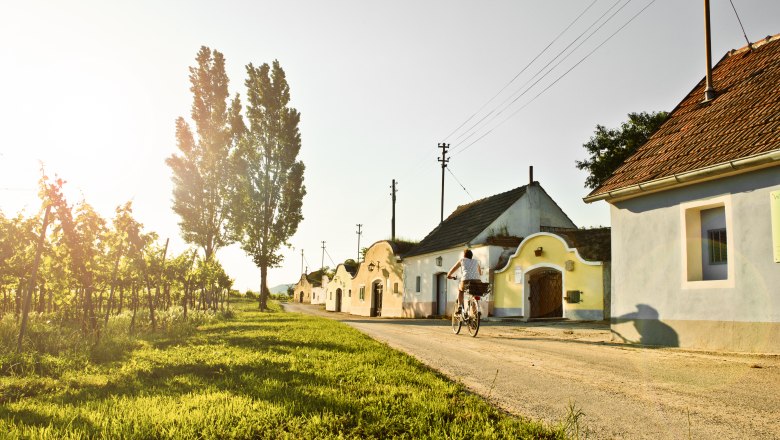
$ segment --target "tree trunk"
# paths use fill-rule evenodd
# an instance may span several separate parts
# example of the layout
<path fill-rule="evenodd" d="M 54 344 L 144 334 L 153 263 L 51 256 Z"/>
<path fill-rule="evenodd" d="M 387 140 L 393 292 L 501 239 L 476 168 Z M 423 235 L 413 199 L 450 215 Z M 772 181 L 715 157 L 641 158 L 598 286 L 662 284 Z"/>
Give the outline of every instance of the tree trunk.
<path fill-rule="evenodd" d="M 131 334 L 134 332 L 135 326 L 136 316 L 138 304 L 138 289 L 134 281 L 131 285 L 132 310 L 132 314 L 130 326 L 129 330 Z"/>
<path fill-rule="evenodd" d="M 120 248 L 116 258 L 113 270 L 112 279 L 109 293 L 108 302 L 105 315 L 104 325 L 107 325 L 110 313 L 112 308 L 113 302 L 113 298 L 117 279 L 118 267 L 123 251 L 121 247 Z"/>
<path fill-rule="evenodd" d="M 117 314 L 121 314 L 123 309 L 124 303 L 124 285 L 122 282 L 119 286 L 119 302 Z"/>
<path fill-rule="evenodd" d="M 17 286 L 16 293 L 14 300 L 15 301 L 14 306 L 14 316 L 17 321 L 21 313 L 22 300 L 24 285 L 24 279 L 20 278 Z"/>
<path fill-rule="evenodd" d="M 22 309 L 22 317 L 17 345 L 17 353 L 21 353 L 22 343 L 28 320 L 28 314 L 33 293 L 35 289 L 37 272 L 44 244 L 46 230 L 48 226 L 50 213 L 51 209 L 51 205 L 47 205 L 44 215 L 41 232 L 38 239 L 35 257 L 31 273 L 29 285 L 27 294 L 24 299 L 24 303 Z"/>
<path fill-rule="evenodd" d="M 185 282 L 182 302 L 183 308 L 183 316 L 185 321 L 187 320 L 188 314 L 188 301 L 189 285 L 190 284 Z"/>
<path fill-rule="evenodd" d="M 155 303 L 159 306 L 160 290 L 160 285 L 162 282 L 162 278 L 165 268 L 165 264 L 169 242 L 169 239 L 166 239 L 166 242 L 164 250 L 160 267 L 160 271 L 155 288 L 155 295 L 154 299 Z M 153 330 L 155 324 L 153 319 Z"/>
<path fill-rule="evenodd" d="M 266 286 L 267 276 L 267 266 L 263 265 L 260 267 L 261 277 L 260 295 L 259 302 L 259 307 L 261 311 L 267 311 L 268 290 Z"/>
<path fill-rule="evenodd" d="M 39 290 L 40 291 L 38 304 L 37 305 L 37 310 L 40 314 L 45 312 L 46 299 L 45 292 L 46 294 L 45 284 L 42 283 Z"/>

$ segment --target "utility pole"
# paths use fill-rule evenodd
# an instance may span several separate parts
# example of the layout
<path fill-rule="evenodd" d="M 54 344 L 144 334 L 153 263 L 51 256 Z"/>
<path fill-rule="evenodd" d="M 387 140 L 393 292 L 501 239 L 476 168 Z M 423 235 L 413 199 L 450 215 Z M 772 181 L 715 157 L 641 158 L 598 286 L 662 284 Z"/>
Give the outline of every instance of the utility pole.
<path fill-rule="evenodd" d="M 325 272 L 324 271 L 324 263 L 325 245 L 326 241 L 322 241 L 322 254 L 321 267 L 321 271 Z"/>
<path fill-rule="evenodd" d="M 357 254 L 357 259 L 356 261 L 359 265 L 360 261 L 360 239 L 362 234 L 361 230 L 362 226 L 362 224 L 357 224 L 358 230 L 356 233 L 358 235 Z"/>
<path fill-rule="evenodd" d="M 446 157 L 447 151 L 450 145 L 445 143 L 439 143 L 437 147 L 442 149 L 442 158 L 437 159 L 441 164 L 442 169 L 441 192 L 441 208 L 440 223 L 443 222 L 444 202 L 444 189 L 445 169 L 449 160 L 450 159 Z"/>
<path fill-rule="evenodd" d="M 395 220 L 396 220 L 395 216 L 396 194 L 397 191 L 396 186 L 397 181 L 393 178 L 391 188 L 392 208 L 391 231 L 391 240 L 394 241 L 395 239 Z"/>

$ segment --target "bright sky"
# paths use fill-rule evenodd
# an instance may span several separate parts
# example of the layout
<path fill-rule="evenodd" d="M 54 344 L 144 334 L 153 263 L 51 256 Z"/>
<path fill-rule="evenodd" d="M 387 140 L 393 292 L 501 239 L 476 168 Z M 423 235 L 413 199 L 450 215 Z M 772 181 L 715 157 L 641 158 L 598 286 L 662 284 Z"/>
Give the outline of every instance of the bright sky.
<path fill-rule="evenodd" d="M 35 189 L 41 160 L 49 172 L 67 179 L 71 203 L 84 198 L 108 219 L 117 205 L 133 199 L 136 218 L 149 229 L 171 239 L 174 252 L 185 250 L 171 206 L 170 171 L 163 160 L 175 152 L 174 119 L 189 116 L 192 97 L 187 73 L 201 44 L 221 51 L 226 57 L 232 92 L 244 93 L 245 65 L 279 60 L 288 75 L 293 105 L 301 112 L 302 160 L 306 164 L 304 218 L 281 267 L 269 271 L 269 286 L 298 281 L 302 248 L 310 271 L 320 267 L 322 256 L 321 241 L 326 241 L 325 265 L 332 266 L 357 255 L 357 223 L 363 224 L 361 247 L 390 236 L 390 183 L 398 179 L 396 236 L 420 241 L 439 221 L 441 172 L 437 142 L 450 142 L 452 157 L 445 190 L 445 216 L 458 205 L 518 187 L 528 182 L 528 166 L 533 164 L 535 177 L 578 226 L 609 225 L 608 204 L 583 204 L 585 174 L 574 167 L 596 125 L 616 126 L 632 111 L 671 110 L 704 75 L 703 1 L 599 0 L 536 61 L 455 135 L 448 135 L 492 98 L 593 1 L 492 0 L 488 1 L 181 1 L 29 1 L 5 2 L 0 13 L 0 208 L 7 216 L 23 210 L 31 216 L 40 208 Z M 503 113 L 469 131 L 471 126 L 510 95 L 537 80 L 531 77 L 606 12 L 621 9 L 611 20 L 569 56 Z M 751 42 L 780 32 L 780 2 L 773 0 L 733 0 Z M 711 0 L 714 63 L 728 50 L 746 45 L 729 0 Z M 217 254 L 240 289 L 259 289 L 259 271 L 236 245 Z M 584 57 L 647 5 L 651 6 L 588 58 Z M 535 100 L 531 100 L 583 58 L 582 62 Z"/>

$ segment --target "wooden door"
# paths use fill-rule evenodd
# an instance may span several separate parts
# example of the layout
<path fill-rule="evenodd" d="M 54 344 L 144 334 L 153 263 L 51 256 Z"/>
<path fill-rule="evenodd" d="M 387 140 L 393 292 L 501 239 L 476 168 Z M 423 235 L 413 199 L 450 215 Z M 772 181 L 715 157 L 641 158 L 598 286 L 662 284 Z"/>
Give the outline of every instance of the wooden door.
<path fill-rule="evenodd" d="M 342 291 L 341 289 L 337 289 L 336 294 L 336 300 L 335 309 L 336 313 L 341 311 L 342 297 Z"/>
<path fill-rule="evenodd" d="M 562 301 L 562 277 L 561 272 L 553 269 L 538 272 L 531 275 L 529 281 L 530 292 L 529 296 L 530 304 L 530 318 L 551 318 L 563 316 Z"/>

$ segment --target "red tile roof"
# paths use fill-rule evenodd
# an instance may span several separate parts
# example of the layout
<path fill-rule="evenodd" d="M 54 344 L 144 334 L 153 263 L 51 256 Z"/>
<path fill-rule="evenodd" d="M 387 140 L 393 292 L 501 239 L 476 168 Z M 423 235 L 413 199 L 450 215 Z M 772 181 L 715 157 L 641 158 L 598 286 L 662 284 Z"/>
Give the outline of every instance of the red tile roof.
<path fill-rule="evenodd" d="M 705 80 L 701 80 L 682 102 L 673 110 L 665 123 L 598 188 L 593 191 L 586 199 L 631 186 L 736 160 L 780 149 L 780 33 L 747 47 L 728 53 L 713 69 L 713 85 L 717 93 L 716 98 L 708 103 L 703 103 Z"/>

